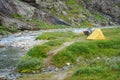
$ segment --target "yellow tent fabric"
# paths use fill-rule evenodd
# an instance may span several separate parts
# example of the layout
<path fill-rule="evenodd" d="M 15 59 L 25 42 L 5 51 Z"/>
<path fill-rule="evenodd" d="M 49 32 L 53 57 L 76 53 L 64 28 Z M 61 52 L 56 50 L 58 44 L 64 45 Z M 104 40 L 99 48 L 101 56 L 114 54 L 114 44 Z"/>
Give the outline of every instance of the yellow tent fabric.
<path fill-rule="evenodd" d="M 101 29 L 97 29 L 93 31 L 87 38 L 87 39 L 98 40 L 105 39 L 105 37 L 102 32 Z"/>

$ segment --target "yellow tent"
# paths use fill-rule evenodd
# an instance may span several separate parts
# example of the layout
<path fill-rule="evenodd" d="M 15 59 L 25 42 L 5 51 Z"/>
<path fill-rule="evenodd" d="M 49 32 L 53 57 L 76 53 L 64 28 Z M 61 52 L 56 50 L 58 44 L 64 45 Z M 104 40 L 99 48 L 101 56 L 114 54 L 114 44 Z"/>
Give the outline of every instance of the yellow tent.
<path fill-rule="evenodd" d="M 87 38 L 87 39 L 98 40 L 105 39 L 105 38 L 101 30 L 102 29 L 97 29 L 93 31 Z"/>

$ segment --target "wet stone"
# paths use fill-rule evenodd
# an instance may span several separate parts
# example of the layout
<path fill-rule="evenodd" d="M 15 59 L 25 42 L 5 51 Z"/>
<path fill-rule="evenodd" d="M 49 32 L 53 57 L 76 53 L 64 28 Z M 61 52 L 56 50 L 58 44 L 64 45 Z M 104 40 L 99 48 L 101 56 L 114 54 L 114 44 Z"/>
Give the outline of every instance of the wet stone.
<path fill-rule="evenodd" d="M 0 80 L 7 80 L 7 76 L 4 75 L 0 75 Z"/>
<path fill-rule="evenodd" d="M 0 48 L 6 47 L 5 46 L 5 44 L 4 43 L 0 43 Z"/>

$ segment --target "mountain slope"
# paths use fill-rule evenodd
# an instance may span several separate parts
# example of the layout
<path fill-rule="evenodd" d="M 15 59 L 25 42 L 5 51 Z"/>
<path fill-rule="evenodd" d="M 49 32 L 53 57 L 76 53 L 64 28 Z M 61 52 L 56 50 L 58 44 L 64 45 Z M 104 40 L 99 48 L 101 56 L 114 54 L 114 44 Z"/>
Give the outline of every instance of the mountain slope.
<path fill-rule="evenodd" d="M 120 1 L 118 0 L 113 0 L 115 1 L 109 0 L 9 0 L 1 0 L 0 3 L 0 26 L 2 26 L 1 30 L 5 30 L 3 29 L 3 25 L 7 31 L 8 29 L 8 32 L 10 28 L 17 30 L 29 30 L 45 28 L 45 30 L 47 25 L 47 29 L 48 28 L 52 27 L 49 25 L 53 24 L 57 24 L 70 26 L 77 27 L 92 27 L 100 25 L 104 26 L 107 25 L 113 25 L 114 23 L 119 24 L 120 22 Z"/>

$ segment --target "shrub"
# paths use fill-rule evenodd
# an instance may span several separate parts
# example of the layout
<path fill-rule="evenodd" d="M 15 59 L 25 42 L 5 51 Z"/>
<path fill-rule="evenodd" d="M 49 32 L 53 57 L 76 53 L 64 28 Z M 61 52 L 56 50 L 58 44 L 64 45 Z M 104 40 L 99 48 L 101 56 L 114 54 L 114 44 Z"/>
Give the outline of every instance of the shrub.
<path fill-rule="evenodd" d="M 50 48 L 50 47 L 46 45 L 37 45 L 35 46 L 27 52 L 27 56 L 28 55 L 32 57 L 41 58 L 47 57 L 46 51 L 47 52 Z"/>
<path fill-rule="evenodd" d="M 92 74 L 101 73 L 105 72 L 105 68 L 104 68 L 100 66 L 95 66 L 97 67 L 83 67 L 79 69 L 76 71 L 75 72 L 73 75 L 77 76 L 83 74 L 87 74 L 88 75 Z"/>
<path fill-rule="evenodd" d="M 17 66 L 17 70 L 20 72 L 32 72 L 32 70 L 40 70 L 38 69 L 42 68 L 42 64 L 40 59 L 29 57 L 31 56 L 26 56 L 22 58 L 21 59 L 18 63 Z"/>

